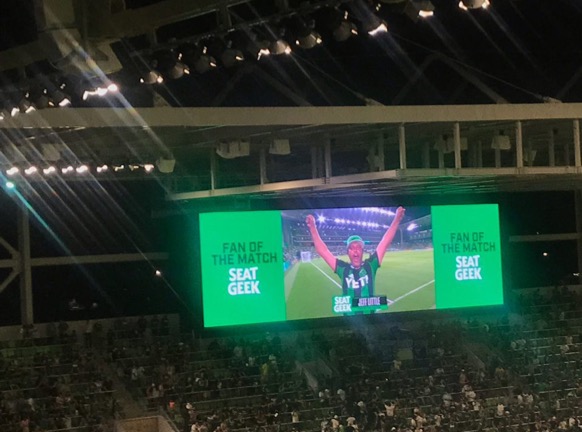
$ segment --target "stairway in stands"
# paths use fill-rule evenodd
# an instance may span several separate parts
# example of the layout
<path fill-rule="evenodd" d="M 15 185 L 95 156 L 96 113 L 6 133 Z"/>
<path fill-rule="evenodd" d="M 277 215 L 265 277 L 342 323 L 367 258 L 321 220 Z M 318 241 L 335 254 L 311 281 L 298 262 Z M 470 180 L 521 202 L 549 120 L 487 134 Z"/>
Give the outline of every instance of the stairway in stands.
<path fill-rule="evenodd" d="M 121 418 L 132 418 L 143 417 L 150 414 L 135 400 L 127 389 L 124 383 L 120 378 L 112 366 L 106 360 L 103 356 L 103 352 L 95 351 L 95 357 L 98 362 L 99 367 L 105 374 L 111 378 L 117 401 L 119 416 Z"/>

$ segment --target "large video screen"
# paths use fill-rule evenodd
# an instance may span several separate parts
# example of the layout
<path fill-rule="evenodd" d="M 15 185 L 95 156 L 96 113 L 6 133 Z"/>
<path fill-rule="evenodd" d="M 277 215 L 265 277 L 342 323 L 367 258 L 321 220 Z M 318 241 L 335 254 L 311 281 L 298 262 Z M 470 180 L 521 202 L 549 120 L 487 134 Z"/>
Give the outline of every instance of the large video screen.
<path fill-rule="evenodd" d="M 417 207 L 373 207 L 207 213 L 200 214 L 201 260 L 204 326 L 211 327 L 343 316 L 494 305 L 503 304 L 503 294 L 498 206 L 494 204 Z"/>

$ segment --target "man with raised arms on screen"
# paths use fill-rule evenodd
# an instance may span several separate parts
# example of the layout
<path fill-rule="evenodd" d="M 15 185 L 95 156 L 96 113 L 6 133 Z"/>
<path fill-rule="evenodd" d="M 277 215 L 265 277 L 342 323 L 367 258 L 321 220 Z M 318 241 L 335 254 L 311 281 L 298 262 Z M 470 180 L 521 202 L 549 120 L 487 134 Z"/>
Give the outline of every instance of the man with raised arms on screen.
<path fill-rule="evenodd" d="M 307 215 L 306 222 L 316 251 L 330 267 L 341 279 L 343 295 L 358 298 L 374 296 L 374 281 L 377 269 L 380 267 L 386 251 L 389 247 L 398 229 L 399 224 L 404 216 L 406 210 L 402 207 L 398 207 L 393 221 L 378 244 L 375 251 L 368 258 L 364 260 L 364 242 L 360 236 L 352 235 L 346 240 L 349 263 L 334 256 L 320 236 L 316 226 L 314 215 Z"/>

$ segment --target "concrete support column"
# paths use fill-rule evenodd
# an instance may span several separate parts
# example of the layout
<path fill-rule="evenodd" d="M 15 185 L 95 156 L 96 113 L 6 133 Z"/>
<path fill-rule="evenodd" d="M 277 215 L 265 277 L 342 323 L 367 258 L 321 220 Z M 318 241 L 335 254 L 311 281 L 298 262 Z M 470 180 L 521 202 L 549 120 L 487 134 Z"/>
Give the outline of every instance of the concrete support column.
<path fill-rule="evenodd" d="M 458 169 L 462 168 L 461 149 L 461 145 L 460 126 L 459 122 L 455 122 L 453 129 L 454 147 L 455 169 Z"/>
<path fill-rule="evenodd" d="M 406 147 L 406 143 L 405 128 L 404 124 L 400 124 L 398 131 L 399 149 L 399 168 L 403 170 L 407 169 Z"/>
<path fill-rule="evenodd" d="M 217 166 L 216 153 L 216 149 L 217 148 L 213 147 L 210 150 L 210 184 L 211 182 L 210 189 L 214 191 L 217 187 Z"/>
<path fill-rule="evenodd" d="M 575 165 L 578 169 L 582 165 L 581 158 L 581 152 L 580 131 L 580 127 L 579 120 L 573 120 L 573 135 L 574 147 Z"/>
<path fill-rule="evenodd" d="M 331 148 L 331 140 L 329 137 L 325 137 L 324 148 L 324 164 L 325 174 L 326 184 L 330 179 L 332 175 L 332 171 Z"/>
<path fill-rule="evenodd" d="M 266 150 L 265 146 L 260 148 L 259 160 L 260 182 L 261 185 L 268 183 L 267 172 Z"/>
<path fill-rule="evenodd" d="M 555 138 L 553 130 L 550 130 L 549 135 L 548 148 L 548 152 L 549 166 L 553 167 L 554 165 L 555 167 Z"/>
<path fill-rule="evenodd" d="M 18 213 L 18 242 L 19 252 L 20 280 L 20 288 L 21 320 L 23 325 L 34 324 L 32 289 L 32 274 L 29 217 L 27 209 L 21 204 Z"/>
<path fill-rule="evenodd" d="M 516 121 L 515 127 L 516 145 L 516 168 L 523 168 L 523 164 L 524 160 L 523 155 L 523 142 L 522 129 L 522 125 L 521 121 Z"/>
<path fill-rule="evenodd" d="M 579 283 L 582 283 L 582 190 L 575 190 L 575 209 L 576 223 L 577 245 L 577 265 L 579 276 Z"/>

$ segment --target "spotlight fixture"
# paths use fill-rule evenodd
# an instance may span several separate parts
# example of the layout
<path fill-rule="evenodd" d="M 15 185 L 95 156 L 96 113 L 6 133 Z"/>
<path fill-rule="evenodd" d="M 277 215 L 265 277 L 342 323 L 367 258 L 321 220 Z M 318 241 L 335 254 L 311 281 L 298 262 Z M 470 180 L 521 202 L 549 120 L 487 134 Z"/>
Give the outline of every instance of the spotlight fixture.
<path fill-rule="evenodd" d="M 368 3 L 362 0 L 356 0 L 349 4 L 353 15 L 354 15 L 361 24 L 361 26 L 365 32 L 372 36 L 376 36 L 380 34 L 388 32 L 388 27 L 385 21 L 380 18 L 376 15 L 375 11 L 371 9 Z"/>
<path fill-rule="evenodd" d="M 6 175 L 9 176 L 13 176 L 19 173 L 20 171 L 18 167 L 14 166 L 13 166 L 6 171 Z"/>
<path fill-rule="evenodd" d="M 490 4 L 489 0 L 460 0 L 458 5 L 461 9 L 465 10 L 474 9 L 487 9 L 490 5 Z"/>
<path fill-rule="evenodd" d="M 118 172 L 123 170 L 125 169 L 125 165 L 121 164 L 123 165 L 114 165 L 113 168 L 114 172 Z"/>
<path fill-rule="evenodd" d="M 429 18 L 433 16 L 435 8 L 430 0 L 412 0 L 411 3 L 417 12 L 417 17 L 424 18 Z"/>
<path fill-rule="evenodd" d="M 244 60 L 244 55 L 242 51 L 234 45 L 232 40 L 224 40 L 220 38 L 215 38 L 208 44 L 208 51 L 212 56 L 212 57 L 220 59 L 221 64 L 226 68 L 231 68 Z"/>
<path fill-rule="evenodd" d="M 50 166 L 43 169 L 43 174 L 46 175 L 50 175 L 55 173 L 56 172 L 56 168 L 54 166 Z"/>
<path fill-rule="evenodd" d="M 150 85 L 155 84 L 160 84 L 164 82 L 164 80 L 161 74 L 156 70 L 152 69 L 141 76 L 140 81 L 141 83 Z"/>
<path fill-rule="evenodd" d="M 146 173 L 149 173 L 153 171 L 155 167 L 154 166 L 153 164 L 144 164 L 144 166 L 143 166 Z"/>
<path fill-rule="evenodd" d="M 103 97 L 108 94 L 117 92 L 120 88 L 114 83 L 109 83 L 106 85 L 102 85 L 94 87 L 84 90 L 82 97 L 83 100 L 87 100 L 89 97 L 96 96 Z"/>
<path fill-rule="evenodd" d="M 24 170 L 24 173 L 28 176 L 35 174 L 39 171 L 38 170 L 35 166 L 30 166 Z"/>
<path fill-rule="evenodd" d="M 375 36 L 379 34 L 386 33 L 388 32 L 388 28 L 386 23 L 382 20 L 378 20 L 377 26 L 375 22 L 367 32 L 370 36 Z"/>
<path fill-rule="evenodd" d="M 322 43 L 322 39 L 319 33 L 314 30 L 315 22 L 313 19 L 301 18 L 297 16 L 289 20 L 288 28 L 293 39 L 298 47 L 305 49 L 311 49 Z"/>
<path fill-rule="evenodd" d="M 29 93 L 29 98 L 37 109 L 43 109 L 48 108 L 54 105 L 48 95 L 48 91 L 46 88 L 42 88 L 40 85 L 36 84 L 31 89 Z"/>
<path fill-rule="evenodd" d="M 207 45 L 208 41 L 200 41 L 198 45 L 188 44 L 183 45 L 178 48 L 180 60 L 190 68 L 195 70 L 197 73 L 202 74 L 216 67 L 216 60 L 208 52 L 208 47 Z"/>
<path fill-rule="evenodd" d="M 325 7 L 318 11 L 317 16 L 317 21 L 321 28 L 330 33 L 335 41 L 342 42 L 357 34 L 357 30 L 356 25 L 348 20 L 349 16 L 348 11 L 337 9 L 339 8 Z"/>
<path fill-rule="evenodd" d="M 270 42 L 263 38 L 259 38 L 257 34 L 252 34 L 246 45 L 246 51 L 250 53 L 250 57 L 260 61 L 261 57 L 268 56 L 271 54 L 270 47 Z"/>
<path fill-rule="evenodd" d="M 82 165 L 76 168 L 76 172 L 79 174 L 83 174 L 88 172 L 89 170 L 88 166 L 86 165 Z"/>
<path fill-rule="evenodd" d="M 152 73 L 155 69 L 155 72 L 160 73 L 166 78 L 175 80 L 182 78 L 185 74 L 189 74 L 189 67 L 182 60 L 182 55 L 179 51 L 177 54 L 174 50 L 160 50 L 153 54 L 153 59 L 151 63 L 152 69 Z M 159 83 L 159 77 L 155 77 L 155 81 L 151 82 L 154 78 L 152 75 L 149 80 L 149 84 Z"/>
<path fill-rule="evenodd" d="M 68 174 L 74 171 L 74 168 L 72 166 L 68 166 L 61 169 L 62 174 Z"/>
<path fill-rule="evenodd" d="M 97 173 L 100 173 L 108 171 L 108 166 L 104 164 L 105 165 L 99 166 L 96 168 Z"/>
<path fill-rule="evenodd" d="M 277 39 L 270 42 L 269 46 L 269 50 L 272 55 L 274 55 L 291 54 L 292 50 L 288 42 L 283 39 Z"/>
<path fill-rule="evenodd" d="M 22 112 L 27 114 L 32 112 L 36 110 L 34 106 L 27 98 L 30 96 L 28 92 L 20 101 L 18 105 L 18 109 Z"/>
<path fill-rule="evenodd" d="M 61 107 L 65 107 L 71 105 L 71 101 L 67 95 L 62 91 L 58 89 L 51 93 L 49 92 L 52 102 L 55 106 Z"/>

